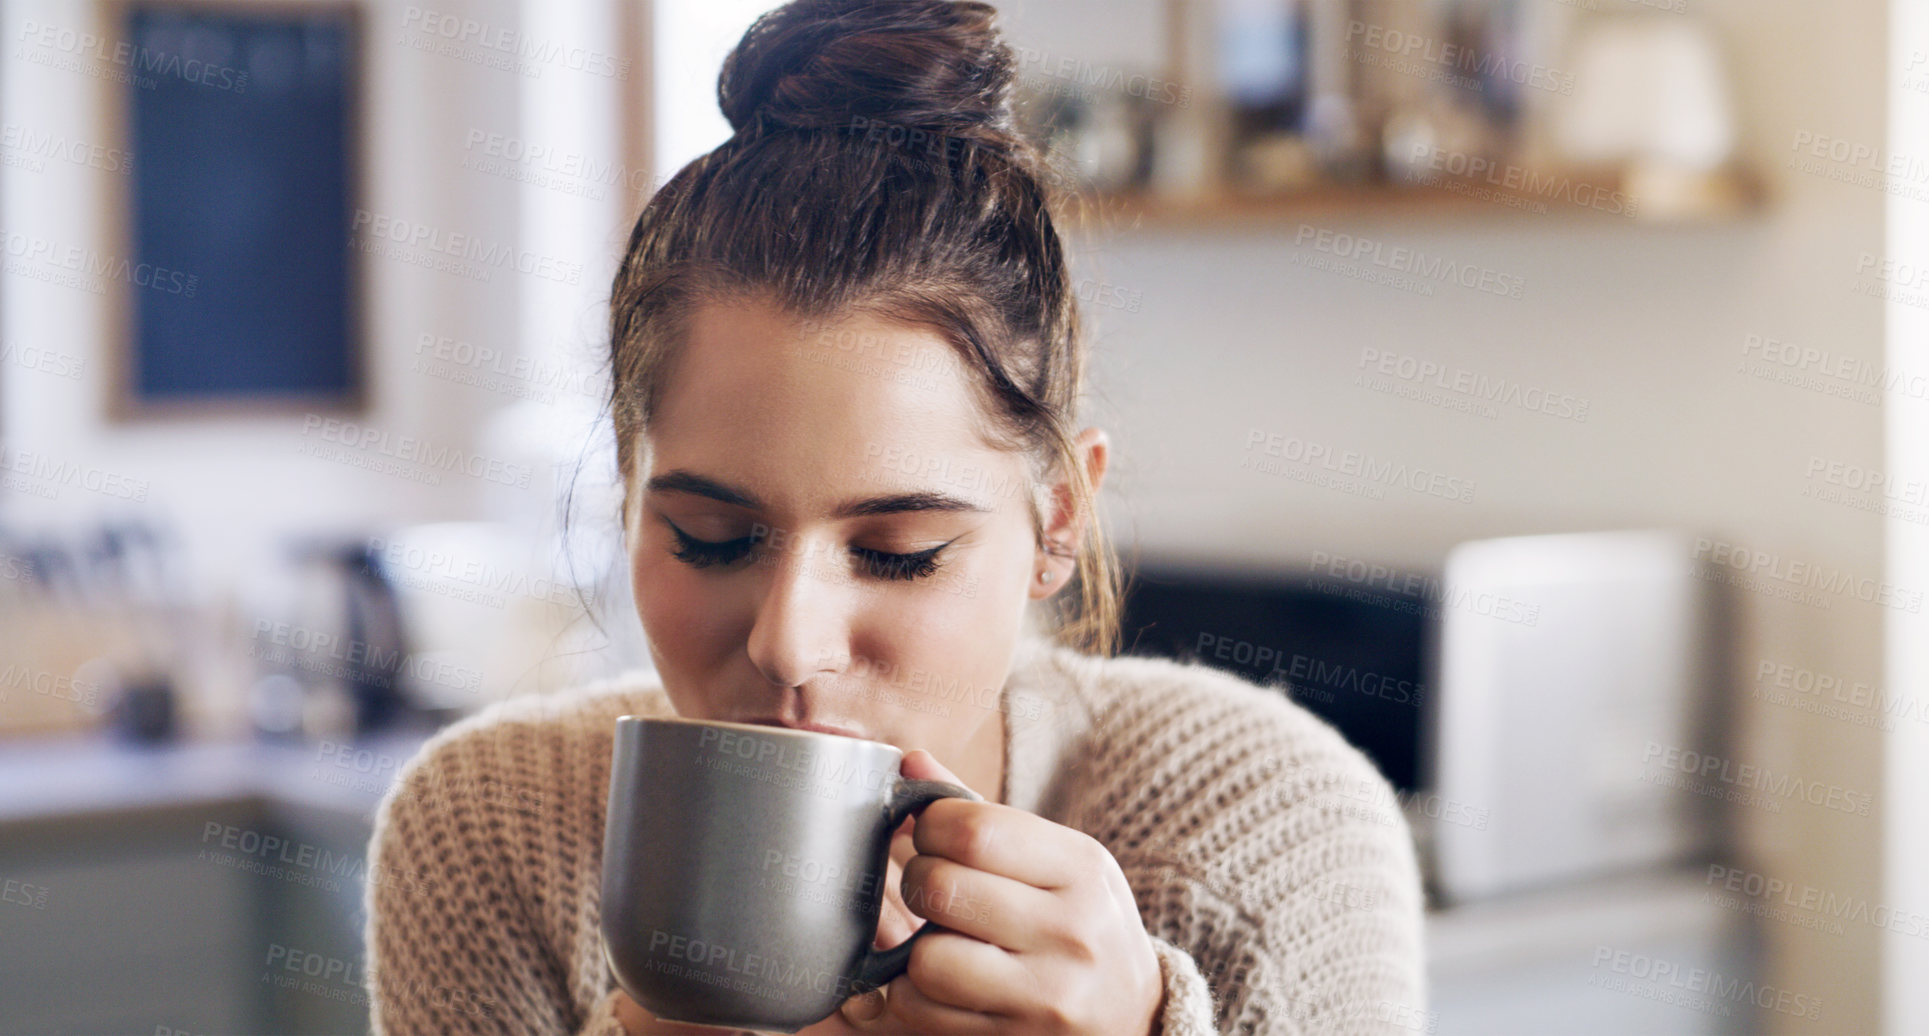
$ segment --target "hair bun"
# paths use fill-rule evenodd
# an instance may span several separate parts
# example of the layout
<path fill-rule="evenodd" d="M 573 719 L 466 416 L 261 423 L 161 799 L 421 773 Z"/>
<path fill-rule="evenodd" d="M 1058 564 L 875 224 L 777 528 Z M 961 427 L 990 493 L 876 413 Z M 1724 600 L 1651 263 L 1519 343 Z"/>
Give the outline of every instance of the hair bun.
<path fill-rule="evenodd" d="M 873 120 L 969 138 L 1007 151 L 1018 147 L 1007 98 L 1014 67 L 1010 48 L 1001 40 L 995 24 L 996 12 L 989 4 L 967 0 L 796 0 L 765 14 L 750 27 L 723 64 L 718 84 L 719 106 L 735 131 L 742 135 L 768 128 L 839 128 Z"/>

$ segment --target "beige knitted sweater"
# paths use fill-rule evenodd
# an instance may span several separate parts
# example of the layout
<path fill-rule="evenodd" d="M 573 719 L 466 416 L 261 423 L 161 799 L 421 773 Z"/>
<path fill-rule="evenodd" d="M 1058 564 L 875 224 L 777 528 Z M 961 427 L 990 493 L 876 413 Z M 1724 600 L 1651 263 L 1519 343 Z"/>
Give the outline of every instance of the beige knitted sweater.
<path fill-rule="evenodd" d="M 1278 693 L 1202 666 L 1130 657 L 1101 659 L 1034 637 L 1022 641 L 1005 688 L 1005 776 L 998 800 L 1088 833 L 1110 849 L 1133 890 L 1164 974 L 1164 1036 L 1428 1031 L 1422 962 L 1422 900 L 1409 833 L 1388 784 L 1334 730 Z M 405 767 L 378 812 L 371 849 L 366 946 L 374 1028 L 378 1034 L 543 1033 L 621 1036 L 612 1011 L 615 986 L 601 952 L 598 921 L 602 830 L 616 716 L 673 714 L 654 676 L 630 675 L 562 694 L 501 702 L 436 734 Z"/>

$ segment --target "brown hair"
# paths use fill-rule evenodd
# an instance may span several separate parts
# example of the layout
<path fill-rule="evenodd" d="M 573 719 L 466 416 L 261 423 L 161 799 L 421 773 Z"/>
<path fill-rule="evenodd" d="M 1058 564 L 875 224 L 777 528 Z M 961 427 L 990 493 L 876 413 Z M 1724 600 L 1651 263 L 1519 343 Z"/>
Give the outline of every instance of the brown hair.
<path fill-rule="evenodd" d="M 1014 63 L 988 4 L 950 0 L 795 0 L 758 18 L 724 62 L 718 84 L 719 105 L 736 133 L 716 149 L 686 165 L 653 196 L 637 220 L 611 290 L 612 407 L 619 471 L 627 487 L 636 471 L 635 445 L 651 419 L 687 318 L 697 303 L 750 296 L 768 300 L 804 321 L 828 321 L 859 310 L 930 328 L 949 340 L 971 372 L 995 442 L 1030 456 L 1035 480 L 1062 471 L 1088 531 L 1076 549 L 1076 599 L 1060 605 L 1056 635 L 1064 642 L 1105 655 L 1118 650 L 1119 572 L 1073 439 L 1086 355 L 1065 250 L 1053 220 L 1042 158 L 1013 130 L 1008 97 Z M 1033 523 L 1042 534 L 1038 493 L 1033 493 Z"/>

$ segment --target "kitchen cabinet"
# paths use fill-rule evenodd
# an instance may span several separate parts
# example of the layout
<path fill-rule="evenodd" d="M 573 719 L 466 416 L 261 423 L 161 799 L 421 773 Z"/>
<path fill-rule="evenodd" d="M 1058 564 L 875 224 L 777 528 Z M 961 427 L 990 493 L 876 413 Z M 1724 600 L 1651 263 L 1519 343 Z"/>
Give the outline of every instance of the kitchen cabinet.
<path fill-rule="evenodd" d="M 0 881 L 9 891 L 0 908 L 0 1034 L 79 1034 L 365 1033 L 369 1014 L 362 949 L 367 844 L 379 795 L 420 737 L 387 739 L 361 758 L 387 762 L 358 773 L 354 755 L 338 756 L 307 746 L 229 745 L 131 749 L 88 739 L 7 748 L 0 770 Z"/>

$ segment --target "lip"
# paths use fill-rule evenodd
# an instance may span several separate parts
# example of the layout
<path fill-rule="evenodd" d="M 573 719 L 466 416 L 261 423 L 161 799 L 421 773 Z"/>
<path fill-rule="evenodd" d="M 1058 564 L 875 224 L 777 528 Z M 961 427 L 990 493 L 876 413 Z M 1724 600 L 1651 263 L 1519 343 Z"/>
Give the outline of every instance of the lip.
<path fill-rule="evenodd" d="M 750 718 L 740 721 L 751 724 L 842 736 L 865 740 L 874 740 L 860 731 L 825 724 L 803 721 L 793 721 L 775 717 Z"/>

